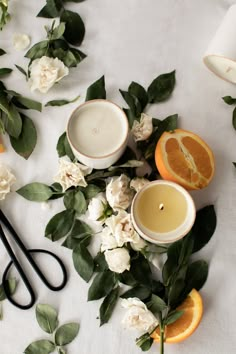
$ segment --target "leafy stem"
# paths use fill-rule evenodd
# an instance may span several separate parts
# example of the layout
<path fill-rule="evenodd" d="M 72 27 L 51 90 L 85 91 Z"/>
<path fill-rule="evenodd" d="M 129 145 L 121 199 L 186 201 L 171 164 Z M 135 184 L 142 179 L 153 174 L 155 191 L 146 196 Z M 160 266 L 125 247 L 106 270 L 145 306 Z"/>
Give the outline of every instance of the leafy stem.
<path fill-rule="evenodd" d="M 165 325 L 163 321 L 161 314 L 159 317 L 160 336 L 160 354 L 164 354 L 164 342 L 165 340 L 164 335 L 165 329 Z"/>

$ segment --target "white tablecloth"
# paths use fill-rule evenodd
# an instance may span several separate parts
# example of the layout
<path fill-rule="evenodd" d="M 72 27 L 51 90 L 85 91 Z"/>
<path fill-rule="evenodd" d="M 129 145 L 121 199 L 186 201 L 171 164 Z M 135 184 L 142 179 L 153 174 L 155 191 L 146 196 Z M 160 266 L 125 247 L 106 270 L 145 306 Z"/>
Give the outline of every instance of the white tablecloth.
<path fill-rule="evenodd" d="M 15 70 L 5 81 L 7 87 L 44 102 L 58 98 L 71 98 L 79 94 L 84 96 L 87 86 L 105 73 L 107 88 L 107 97 L 121 105 L 125 105 L 117 89 L 126 89 L 131 81 L 136 81 L 147 87 L 154 78 L 160 74 L 176 69 L 177 84 L 171 99 L 165 102 L 151 107 L 149 113 L 155 117 L 162 118 L 175 113 L 179 114 L 181 127 L 195 132 L 208 142 L 216 156 L 216 173 L 213 182 L 204 190 L 192 193 L 198 207 L 211 203 L 215 204 L 218 220 L 217 230 L 209 245 L 200 253 L 210 264 L 209 278 L 201 292 L 204 303 L 204 315 L 198 330 L 185 342 L 175 345 L 166 345 L 166 354 L 234 354 L 236 350 L 235 330 L 236 326 L 235 306 L 236 296 L 235 274 L 236 264 L 236 239 L 235 234 L 236 222 L 234 204 L 236 200 L 236 172 L 231 162 L 236 160 L 236 137 L 231 122 L 232 108 L 225 105 L 221 98 L 225 95 L 235 96 L 236 91 L 234 86 L 219 79 L 205 68 L 202 61 L 203 54 L 229 6 L 233 4 L 234 0 L 112 0 L 87 0 L 81 4 L 67 3 L 67 7 L 80 13 L 86 24 L 86 36 L 81 49 L 89 55 L 84 61 L 46 95 L 32 94 L 22 74 Z M 0 206 L 10 219 L 28 246 L 34 248 L 40 247 L 55 251 L 64 261 L 70 274 L 68 286 L 59 293 L 52 293 L 43 286 L 37 276 L 31 275 L 38 293 L 38 302 L 51 304 L 58 308 L 60 322 L 79 321 L 81 326 L 79 335 L 69 347 L 68 354 L 137 354 L 141 352 L 134 342 L 136 334 L 123 329 L 120 324 L 123 314 L 119 304 L 109 323 L 99 329 L 98 311 L 100 302 L 86 302 L 88 285 L 81 279 L 73 268 L 71 251 L 44 238 L 44 228 L 50 217 L 62 209 L 62 201 L 51 202 L 51 209 L 44 211 L 38 203 L 29 202 L 13 192 Z M 17 178 L 16 188 L 33 181 L 39 181 L 51 184 L 58 167 L 58 160 L 55 147 L 59 135 L 64 131 L 68 117 L 78 103 L 58 108 L 45 108 L 42 114 L 33 111 L 29 113 L 37 126 L 38 138 L 37 148 L 27 162 L 16 154 L 11 149 L 6 136 L 7 153 L 0 155 L 0 160 L 11 166 Z M 12 37 L 14 32 L 31 34 L 32 44 L 44 39 L 45 33 L 43 26 L 51 21 L 35 17 L 46 1 L 10 0 L 11 21 L 0 34 L 0 47 L 5 49 L 9 55 L 0 57 L 0 67 L 9 66 L 13 68 L 15 63 L 26 67 L 28 60 L 23 57 L 24 52 L 17 52 L 12 45 Z M 30 342 L 45 337 L 35 318 L 35 308 L 27 311 L 18 310 L 9 303 L 3 302 L 4 319 L 0 324 L 0 354 L 21 354 Z M 9 257 L 1 246 L 0 257 L 0 269 L 4 269 Z M 57 277 L 54 264 L 47 265 L 46 257 L 42 262 L 47 271 Z M 159 349 L 154 344 L 149 353 L 157 353 Z"/>

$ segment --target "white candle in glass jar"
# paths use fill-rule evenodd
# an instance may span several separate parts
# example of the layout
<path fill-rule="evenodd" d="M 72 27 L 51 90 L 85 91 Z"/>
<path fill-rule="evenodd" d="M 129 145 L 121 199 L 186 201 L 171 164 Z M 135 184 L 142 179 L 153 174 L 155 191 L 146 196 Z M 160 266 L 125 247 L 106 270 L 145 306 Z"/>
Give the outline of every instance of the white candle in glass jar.
<path fill-rule="evenodd" d="M 236 83 L 236 47 L 235 43 L 236 33 L 236 4 L 230 7 L 222 21 L 204 56 L 203 60 L 207 67 L 214 73 L 221 78 L 232 83 Z"/>
<path fill-rule="evenodd" d="M 153 243 L 171 243 L 185 236 L 190 230 L 195 220 L 196 214 L 195 206 L 192 198 L 188 192 L 184 188 L 177 184 L 169 181 L 158 180 L 146 184 L 136 195 L 133 201 L 131 209 L 131 214 L 133 223 L 136 230 L 143 238 Z"/>
<path fill-rule="evenodd" d="M 98 169 L 103 169 L 108 167 L 115 163 L 120 158 L 126 147 L 128 136 L 128 123 L 127 118 L 123 110 L 119 106 L 107 100 L 98 99 L 89 101 L 79 106 L 73 113 L 69 120 L 67 127 L 67 137 L 75 157 L 81 162 L 90 167 Z"/>

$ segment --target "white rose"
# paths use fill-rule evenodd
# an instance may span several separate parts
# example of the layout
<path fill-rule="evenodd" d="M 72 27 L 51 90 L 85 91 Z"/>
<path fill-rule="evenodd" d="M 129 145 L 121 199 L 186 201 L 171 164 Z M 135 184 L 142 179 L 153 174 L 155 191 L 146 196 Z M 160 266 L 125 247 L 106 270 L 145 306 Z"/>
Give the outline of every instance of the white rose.
<path fill-rule="evenodd" d="M 111 232 L 114 236 L 117 242 L 118 246 L 118 247 L 122 247 L 126 242 L 130 242 L 137 243 L 140 241 L 140 237 L 134 229 L 134 228 L 131 221 L 131 215 L 125 211 L 124 210 L 120 210 L 117 215 L 113 215 L 107 219 L 105 223 L 109 228 Z"/>
<path fill-rule="evenodd" d="M 130 188 L 134 189 L 137 192 L 144 186 L 150 182 L 149 180 L 143 177 L 136 177 L 132 179 L 130 183 Z"/>
<path fill-rule="evenodd" d="M 135 141 L 142 141 L 148 139 L 152 133 L 153 129 L 152 121 L 152 117 L 151 117 L 144 113 L 141 114 L 140 122 L 139 122 L 136 120 L 134 120 L 133 125 L 131 131 L 133 135 Z"/>
<path fill-rule="evenodd" d="M 0 163 L 0 200 L 4 200 L 6 196 L 10 191 L 12 184 L 15 183 L 16 179 L 15 177 L 8 168 L 4 164 Z"/>
<path fill-rule="evenodd" d="M 107 185 L 106 192 L 106 197 L 111 207 L 115 210 L 123 209 L 127 209 L 130 205 L 132 201 L 133 197 L 133 191 L 129 188 L 130 178 L 123 174 L 122 173 L 120 177 L 113 177 L 109 184 Z"/>
<path fill-rule="evenodd" d="M 107 207 L 107 201 L 105 198 L 103 193 L 99 193 L 97 196 L 91 199 L 88 205 L 88 218 L 91 220 L 96 221 L 100 223 L 103 223 L 105 219 L 105 217 L 104 213 Z"/>
<path fill-rule="evenodd" d="M 107 263 L 110 270 L 117 273 L 122 273 L 126 270 L 129 270 L 130 268 L 130 256 L 128 250 L 125 248 L 116 248 L 112 250 L 108 250 L 104 252 L 105 258 Z"/>
<path fill-rule="evenodd" d="M 14 34 L 13 39 L 13 44 L 15 49 L 18 50 L 23 50 L 27 48 L 30 44 L 30 37 L 28 35 L 24 34 Z"/>
<path fill-rule="evenodd" d="M 108 228 L 110 227 L 104 227 L 102 232 L 101 233 L 101 241 L 102 239 L 101 246 L 101 252 L 105 252 L 104 251 L 113 249 L 118 247 L 118 246 L 117 242 L 115 238 L 111 232 L 112 231 Z"/>
<path fill-rule="evenodd" d="M 54 176 L 54 181 L 60 183 L 63 189 L 63 192 L 72 186 L 80 186 L 85 187 L 87 186 L 87 182 L 85 180 L 84 176 L 91 173 L 92 169 L 92 168 L 86 166 L 79 163 L 74 163 L 70 161 L 66 158 L 61 158 L 59 161 L 59 171 L 55 177 Z"/>
<path fill-rule="evenodd" d="M 146 247 L 147 247 L 147 243 L 148 242 L 144 241 L 140 236 L 138 242 L 131 242 L 130 244 L 133 250 L 137 251 L 141 251 L 142 250 Z"/>
<path fill-rule="evenodd" d="M 125 315 L 122 321 L 126 328 L 135 329 L 140 331 L 143 333 L 150 332 L 158 325 L 158 321 L 151 311 L 149 311 L 144 303 L 137 298 L 130 298 L 126 299 L 123 299 L 121 303 L 122 306 L 128 310 Z"/>
<path fill-rule="evenodd" d="M 39 59 L 35 59 L 32 63 L 30 67 L 30 73 L 29 84 L 32 91 L 37 89 L 43 93 L 47 93 L 50 88 L 57 82 L 61 80 L 64 76 L 68 75 L 69 69 L 65 66 L 63 62 L 57 58 L 52 58 L 44 56 Z"/>

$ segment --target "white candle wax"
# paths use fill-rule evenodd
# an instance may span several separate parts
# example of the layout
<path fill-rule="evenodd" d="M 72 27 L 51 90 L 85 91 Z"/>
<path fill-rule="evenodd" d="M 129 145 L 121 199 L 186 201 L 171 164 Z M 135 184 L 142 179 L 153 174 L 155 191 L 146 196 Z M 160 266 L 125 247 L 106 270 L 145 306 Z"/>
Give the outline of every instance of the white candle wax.
<path fill-rule="evenodd" d="M 194 222 L 196 214 L 194 203 L 189 193 L 184 188 L 173 182 L 158 180 L 145 185 L 136 195 L 133 201 L 131 210 L 132 218 L 135 228 L 139 234 L 150 242 L 157 243 L 171 243 L 185 236 L 190 230 Z"/>
<path fill-rule="evenodd" d="M 236 83 L 236 48 L 235 44 L 236 30 L 236 4 L 230 7 L 216 33 L 207 50 L 203 59 L 207 67 L 214 73 L 218 76 L 230 82 Z"/>
<path fill-rule="evenodd" d="M 108 167 L 117 161 L 122 154 L 126 146 L 128 135 L 128 123 L 125 113 L 118 106 L 111 102 L 106 100 L 92 100 L 83 104 L 76 109 L 72 115 L 68 123 L 67 132 L 68 139 L 74 153 L 78 160 L 90 167 L 101 169 Z"/>

